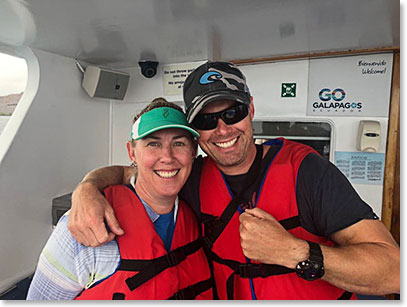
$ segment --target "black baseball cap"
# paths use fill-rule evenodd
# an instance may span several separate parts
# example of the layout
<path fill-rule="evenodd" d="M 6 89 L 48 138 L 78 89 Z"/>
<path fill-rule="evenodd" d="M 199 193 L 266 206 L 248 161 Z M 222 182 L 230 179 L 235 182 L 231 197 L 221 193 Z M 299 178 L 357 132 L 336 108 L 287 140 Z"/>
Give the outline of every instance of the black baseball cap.
<path fill-rule="evenodd" d="M 247 86 L 245 77 L 241 71 L 234 64 L 226 62 L 209 62 L 209 61 L 201 65 L 191 72 L 185 81 L 183 88 L 183 96 L 186 110 L 187 120 L 191 123 L 196 115 L 207 105 L 211 102 L 222 99 L 230 99 L 249 106 L 250 104 L 250 92 Z"/>

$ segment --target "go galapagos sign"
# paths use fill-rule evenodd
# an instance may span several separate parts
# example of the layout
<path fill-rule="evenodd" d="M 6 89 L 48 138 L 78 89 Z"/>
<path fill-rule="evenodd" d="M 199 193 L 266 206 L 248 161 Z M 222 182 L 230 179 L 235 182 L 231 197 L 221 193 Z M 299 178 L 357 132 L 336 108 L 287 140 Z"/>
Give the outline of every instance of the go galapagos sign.
<path fill-rule="evenodd" d="M 307 105 L 307 115 L 312 116 L 363 116 L 380 117 L 388 116 L 390 97 L 392 62 L 393 54 L 374 54 L 320 59 L 312 59 L 309 63 L 309 81 Z M 376 71 L 370 70 L 366 70 L 373 67 Z"/>
<path fill-rule="evenodd" d="M 349 110 L 351 112 L 362 112 L 362 102 L 349 101 L 345 100 L 346 96 L 346 92 L 341 88 L 336 88 L 332 90 L 328 88 L 324 88 L 319 91 L 319 100 L 314 102 L 313 101 L 313 105 L 314 110 L 327 110 L 327 112 L 338 112 L 340 111 L 345 112 Z"/>

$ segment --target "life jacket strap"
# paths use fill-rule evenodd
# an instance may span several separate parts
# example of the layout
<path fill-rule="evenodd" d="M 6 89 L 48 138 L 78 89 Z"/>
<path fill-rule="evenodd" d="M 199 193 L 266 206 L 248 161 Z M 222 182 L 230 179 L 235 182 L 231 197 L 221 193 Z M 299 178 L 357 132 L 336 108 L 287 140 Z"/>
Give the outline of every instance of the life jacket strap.
<path fill-rule="evenodd" d="M 125 300 L 125 294 L 123 293 L 117 292 L 113 294 L 112 300 Z"/>
<path fill-rule="evenodd" d="M 238 275 L 243 278 L 254 278 L 261 277 L 263 278 L 271 276 L 278 275 L 287 274 L 295 272 L 295 270 L 282 266 L 273 264 L 255 263 L 242 263 L 238 261 L 227 259 L 220 258 L 217 254 L 212 251 L 211 250 L 210 255 L 211 260 L 227 266 L 233 270 L 234 274 Z"/>
<path fill-rule="evenodd" d="M 136 271 L 140 273 L 126 279 L 126 283 L 130 290 L 132 291 L 141 285 L 157 275 L 166 269 L 177 265 L 186 259 L 188 255 L 192 254 L 199 250 L 202 246 L 202 242 L 201 239 L 197 239 L 166 254 L 160 257 L 153 259 L 149 260 L 127 259 L 122 259 L 118 270 L 123 271 Z"/>
<path fill-rule="evenodd" d="M 282 266 L 278 265 L 268 264 L 247 263 L 245 264 L 239 264 L 236 274 L 237 274 L 242 278 L 255 278 L 259 277 L 264 278 L 270 276 L 286 274 L 290 273 L 295 272 L 295 270 Z"/>
<path fill-rule="evenodd" d="M 300 226 L 301 225 L 300 222 L 299 215 L 298 215 L 282 220 L 278 221 L 284 228 L 286 230 L 290 230 Z"/>
<path fill-rule="evenodd" d="M 231 274 L 227 280 L 226 284 L 227 290 L 227 296 L 228 300 L 233 300 L 234 298 L 234 288 L 235 272 Z M 350 300 L 353 294 L 353 293 L 346 291 L 342 292 L 344 293 L 336 300 Z"/>
<path fill-rule="evenodd" d="M 344 293 L 336 300 L 350 300 L 353 294 L 352 292 L 344 291 Z"/>
<path fill-rule="evenodd" d="M 191 300 L 195 299 L 198 295 L 209 289 L 213 287 L 212 277 L 208 279 L 201 281 L 188 287 L 181 289 L 168 299 L 169 300 Z"/>
<path fill-rule="evenodd" d="M 227 266 L 233 270 L 233 273 L 229 277 L 226 282 L 227 294 L 228 300 L 234 300 L 234 283 L 236 274 L 242 278 L 265 278 L 271 276 L 278 275 L 287 274 L 295 272 L 295 270 L 280 265 L 257 263 L 242 263 L 238 261 L 227 259 L 220 258 L 217 254 L 212 251 L 209 251 L 208 254 L 211 260 Z"/>

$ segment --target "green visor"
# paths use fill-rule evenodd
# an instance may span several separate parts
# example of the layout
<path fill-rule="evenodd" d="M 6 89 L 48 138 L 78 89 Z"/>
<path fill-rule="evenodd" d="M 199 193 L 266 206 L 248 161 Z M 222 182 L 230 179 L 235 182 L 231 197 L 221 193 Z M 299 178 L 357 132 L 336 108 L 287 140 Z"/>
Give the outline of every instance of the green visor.
<path fill-rule="evenodd" d="M 186 119 L 185 115 L 181 112 L 173 108 L 169 107 L 160 107 L 147 112 L 137 119 L 132 128 L 131 139 L 138 140 L 156 131 L 169 128 L 179 128 L 184 129 L 190 132 L 195 138 L 199 138 L 199 133 L 190 127 Z"/>

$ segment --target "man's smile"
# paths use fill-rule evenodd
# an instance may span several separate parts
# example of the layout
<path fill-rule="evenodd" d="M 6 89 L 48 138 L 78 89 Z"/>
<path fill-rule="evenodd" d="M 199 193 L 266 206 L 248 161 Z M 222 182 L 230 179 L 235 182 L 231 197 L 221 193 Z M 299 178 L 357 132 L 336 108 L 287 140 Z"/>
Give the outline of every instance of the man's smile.
<path fill-rule="evenodd" d="M 237 142 L 238 138 L 239 137 L 235 137 L 234 139 L 224 142 L 214 142 L 215 145 L 222 148 L 229 148 L 231 147 Z"/>

